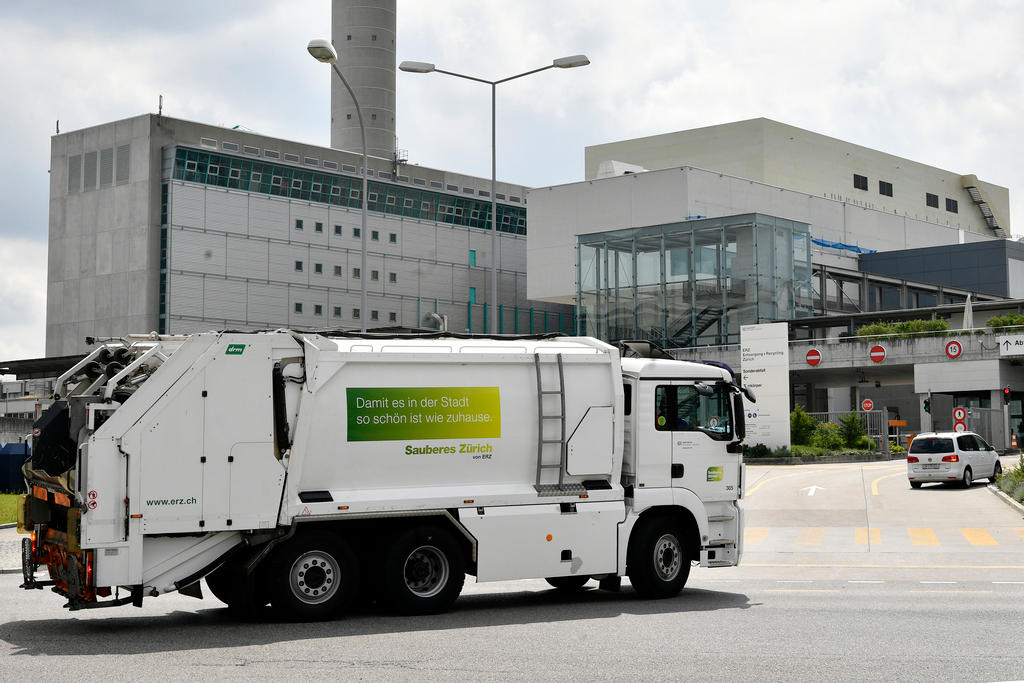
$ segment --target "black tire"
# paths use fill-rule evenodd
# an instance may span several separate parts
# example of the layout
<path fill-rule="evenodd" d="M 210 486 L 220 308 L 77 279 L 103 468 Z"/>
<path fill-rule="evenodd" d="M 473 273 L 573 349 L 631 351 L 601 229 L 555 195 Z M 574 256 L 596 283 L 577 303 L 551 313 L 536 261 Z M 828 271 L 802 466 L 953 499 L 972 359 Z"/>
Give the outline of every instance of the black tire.
<path fill-rule="evenodd" d="M 439 613 L 448 610 L 460 594 L 465 581 L 465 562 L 463 550 L 455 537 L 444 528 L 433 525 L 418 525 L 401 533 L 386 547 L 380 579 L 381 596 L 391 611 L 401 614 L 414 615 Z"/>
<path fill-rule="evenodd" d="M 995 463 L 993 475 L 989 479 L 990 483 L 995 484 L 997 479 L 1002 473 L 1002 469 L 1001 462 L 997 459 Z"/>
<path fill-rule="evenodd" d="M 963 488 L 970 488 L 973 482 L 973 474 L 970 467 L 966 467 L 962 475 L 961 484 Z"/>
<path fill-rule="evenodd" d="M 549 584 L 556 589 L 563 591 L 575 591 L 584 587 L 591 578 L 588 576 L 563 576 L 559 577 L 549 577 L 545 579 Z"/>
<path fill-rule="evenodd" d="M 339 617 L 351 607 L 359 585 L 360 575 L 357 558 L 346 541 L 333 533 L 314 531 L 291 539 L 275 549 L 269 559 L 266 574 L 271 605 L 284 619 L 296 621 L 314 621 Z"/>
<path fill-rule="evenodd" d="M 633 531 L 627 554 L 627 574 L 634 589 L 641 598 L 664 598 L 676 596 L 686 584 L 690 567 L 690 553 L 685 545 L 681 529 L 668 518 L 658 517 L 646 520 L 641 520 Z"/>
<path fill-rule="evenodd" d="M 921 488 L 922 484 L 922 482 L 914 481 L 910 481 L 910 485 L 913 489 L 917 489 Z"/>

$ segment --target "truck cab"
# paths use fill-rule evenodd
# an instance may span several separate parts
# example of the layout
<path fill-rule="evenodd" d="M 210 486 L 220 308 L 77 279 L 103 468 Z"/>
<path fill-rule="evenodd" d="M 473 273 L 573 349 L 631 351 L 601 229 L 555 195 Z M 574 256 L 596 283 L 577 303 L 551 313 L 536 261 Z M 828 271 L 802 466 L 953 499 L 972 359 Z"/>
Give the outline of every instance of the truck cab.
<path fill-rule="evenodd" d="M 718 366 L 683 363 L 662 358 L 623 358 L 621 362 L 625 401 L 625 430 L 622 480 L 632 495 L 633 510 L 642 514 L 647 510 L 672 509 L 685 517 L 685 524 L 699 540 L 692 548 L 691 558 L 706 567 L 738 565 L 742 548 L 742 510 L 738 502 L 742 495 L 745 479 L 745 467 L 742 461 L 743 411 L 741 392 L 729 370 Z"/>

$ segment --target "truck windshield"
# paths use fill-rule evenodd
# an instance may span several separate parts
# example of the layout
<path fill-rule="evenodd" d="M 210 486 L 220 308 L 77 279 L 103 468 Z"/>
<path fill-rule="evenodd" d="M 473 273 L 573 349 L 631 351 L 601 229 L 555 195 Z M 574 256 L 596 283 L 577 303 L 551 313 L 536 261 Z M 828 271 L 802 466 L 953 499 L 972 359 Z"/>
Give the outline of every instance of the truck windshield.
<path fill-rule="evenodd" d="M 732 429 L 730 415 L 730 393 L 723 385 L 716 385 L 711 396 L 701 396 L 692 385 L 658 385 L 655 391 L 655 428 L 659 431 L 701 431 L 716 439 L 724 440 L 732 438 Z"/>

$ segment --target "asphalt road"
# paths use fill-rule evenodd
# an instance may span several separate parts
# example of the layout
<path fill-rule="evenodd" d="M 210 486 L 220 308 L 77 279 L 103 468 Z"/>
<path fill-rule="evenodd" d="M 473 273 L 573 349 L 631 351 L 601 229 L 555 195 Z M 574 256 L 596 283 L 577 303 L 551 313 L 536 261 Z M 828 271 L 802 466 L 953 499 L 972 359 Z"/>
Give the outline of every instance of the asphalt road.
<path fill-rule="evenodd" d="M 468 585 L 454 612 L 436 616 L 398 619 L 369 610 L 328 624 L 235 623 L 216 600 L 170 595 L 147 601 L 144 607 L 67 613 L 57 595 L 17 590 L 17 575 L 0 576 L 0 679 L 7 680 L 65 671 L 92 678 L 238 679 L 247 678 L 407 680 L 602 679 L 646 678 L 746 680 L 1023 680 L 1024 664 L 1017 642 L 1024 610 L 1024 518 L 979 483 L 968 490 L 928 487 L 910 490 L 900 464 L 870 463 L 844 466 L 749 468 L 746 549 L 740 568 L 694 570 L 687 588 L 675 600 L 639 601 L 626 584 L 620 594 L 591 589 L 567 597 L 539 581 Z"/>

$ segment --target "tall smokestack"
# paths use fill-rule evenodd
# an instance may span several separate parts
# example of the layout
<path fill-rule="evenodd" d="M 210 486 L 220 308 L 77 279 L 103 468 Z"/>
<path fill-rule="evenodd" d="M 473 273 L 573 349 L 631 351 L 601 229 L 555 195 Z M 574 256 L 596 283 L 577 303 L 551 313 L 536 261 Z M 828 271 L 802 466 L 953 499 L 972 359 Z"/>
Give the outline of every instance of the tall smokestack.
<path fill-rule="evenodd" d="M 338 54 L 338 66 L 347 79 L 359 101 L 366 130 L 367 151 L 369 155 L 391 159 L 395 151 L 396 59 L 396 0 L 332 0 L 332 42 Z M 362 142 L 357 112 L 351 97 L 336 75 L 331 73 L 331 148 L 361 153 Z"/>

